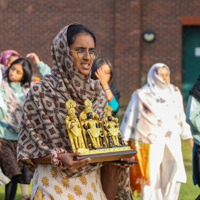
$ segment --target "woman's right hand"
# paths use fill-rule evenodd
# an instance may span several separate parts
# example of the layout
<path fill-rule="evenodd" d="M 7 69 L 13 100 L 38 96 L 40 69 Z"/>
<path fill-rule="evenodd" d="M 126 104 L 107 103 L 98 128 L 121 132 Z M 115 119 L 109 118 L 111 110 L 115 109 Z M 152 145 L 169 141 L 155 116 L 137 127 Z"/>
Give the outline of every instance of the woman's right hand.
<path fill-rule="evenodd" d="M 34 63 L 37 65 L 40 63 L 40 60 L 38 56 L 34 53 L 30 53 L 26 55 L 26 57 L 31 59 L 33 62 Z"/>
<path fill-rule="evenodd" d="M 109 88 L 109 86 L 110 74 L 108 74 L 100 67 L 95 73 L 96 77 L 99 79 L 104 90 Z"/>
<path fill-rule="evenodd" d="M 80 156 L 81 158 L 82 154 L 78 152 L 74 153 L 65 153 L 59 154 L 58 158 L 62 163 L 64 168 L 69 170 L 71 171 L 79 168 L 83 166 L 88 164 L 91 160 L 90 158 L 87 158 L 79 160 L 74 160 L 75 157 Z"/>

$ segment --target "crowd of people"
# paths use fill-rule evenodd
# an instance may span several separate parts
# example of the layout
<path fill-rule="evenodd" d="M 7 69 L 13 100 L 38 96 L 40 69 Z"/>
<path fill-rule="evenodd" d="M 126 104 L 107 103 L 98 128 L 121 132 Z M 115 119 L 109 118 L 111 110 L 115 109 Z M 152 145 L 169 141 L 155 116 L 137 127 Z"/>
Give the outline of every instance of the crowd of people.
<path fill-rule="evenodd" d="M 99 115 L 100 120 L 105 116 L 104 108 L 107 104 L 112 107 L 113 117 L 117 114 L 119 107 L 120 92 L 114 85 L 114 71 L 111 63 L 106 57 L 101 57 L 96 49 L 96 38 L 93 32 L 85 26 L 78 24 L 71 24 L 61 29 L 52 42 L 51 51 L 53 62 L 52 68 L 40 60 L 36 53 L 28 53 L 24 59 L 17 51 L 7 50 L 2 52 L 0 58 L 0 173 L 0 185 L 5 185 L 5 200 L 15 200 L 17 185 L 20 184 L 22 195 L 22 200 L 37 199 L 101 199 L 116 200 L 121 199 L 125 200 L 132 199 L 135 190 L 142 200 L 174 200 L 178 199 L 181 182 L 186 183 L 186 176 L 181 148 L 181 139 L 188 139 L 193 149 L 193 160 L 194 184 L 200 185 L 199 168 L 200 164 L 198 155 L 200 142 L 199 109 L 200 92 L 199 92 L 200 78 L 190 92 L 190 96 L 187 109 L 187 117 L 185 116 L 182 97 L 181 93 L 178 88 L 170 83 L 170 69 L 165 63 L 156 63 L 149 70 L 146 84 L 141 88 L 134 91 L 126 110 L 120 128 L 124 142 L 137 151 L 135 157 L 126 158 L 125 161 L 137 160 L 138 164 L 133 164 L 129 161 L 125 164 L 115 163 L 90 163 L 91 159 L 87 158 L 76 160 L 76 156 L 83 156 L 78 152 L 73 153 L 66 127 L 65 120 L 67 112 L 65 104 L 70 98 L 76 102 L 76 113 L 77 117 L 84 109 L 84 100 L 89 99 L 92 103 L 92 109 Z M 30 60 L 36 65 L 41 74 L 42 78 L 34 77 Z M 32 178 L 32 192 L 31 197 L 27 189 Z"/>

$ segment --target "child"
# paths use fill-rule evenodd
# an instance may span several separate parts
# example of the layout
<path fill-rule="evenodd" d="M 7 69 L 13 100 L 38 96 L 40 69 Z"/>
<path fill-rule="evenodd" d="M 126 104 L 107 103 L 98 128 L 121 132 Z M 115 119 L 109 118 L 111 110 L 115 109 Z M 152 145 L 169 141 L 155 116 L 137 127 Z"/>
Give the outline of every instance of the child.
<path fill-rule="evenodd" d="M 29 90 L 31 86 L 32 74 L 32 69 L 30 64 L 25 58 L 19 58 L 13 62 L 10 67 L 6 70 L 5 74 L 5 78 L 2 83 L 2 87 L 5 91 L 2 94 L 3 99 L 7 99 L 7 111 L 4 116 L 0 116 L 0 130 L 1 128 L 0 137 L 0 163 L 2 170 L 5 175 L 11 179 L 10 183 L 6 184 L 6 192 L 5 199 L 14 200 L 16 192 L 17 187 L 17 183 L 23 184 L 22 190 L 23 198 L 24 200 L 30 199 L 28 192 L 28 184 L 30 183 L 32 175 L 29 170 L 25 167 L 17 163 L 17 157 L 16 155 L 19 127 L 22 114 L 23 104 L 26 94 Z"/>

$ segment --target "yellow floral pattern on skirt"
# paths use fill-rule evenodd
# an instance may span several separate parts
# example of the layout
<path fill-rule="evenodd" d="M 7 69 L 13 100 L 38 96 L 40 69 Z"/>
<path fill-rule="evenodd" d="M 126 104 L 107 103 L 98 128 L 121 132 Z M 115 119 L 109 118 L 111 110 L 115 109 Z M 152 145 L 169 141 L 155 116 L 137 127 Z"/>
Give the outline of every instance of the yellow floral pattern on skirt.
<path fill-rule="evenodd" d="M 107 199 L 102 189 L 102 187 L 100 179 L 100 167 L 98 170 L 92 171 L 88 174 L 83 176 L 77 177 L 66 178 L 61 171 L 57 168 L 50 164 L 46 165 L 38 165 L 35 171 L 33 179 L 32 194 L 32 199 L 36 199 L 38 188 L 44 200 L 58 200 L 56 199 L 63 200 L 84 200 L 82 199 L 89 200 L 97 200 L 95 199 L 103 200 L 107 200 Z"/>

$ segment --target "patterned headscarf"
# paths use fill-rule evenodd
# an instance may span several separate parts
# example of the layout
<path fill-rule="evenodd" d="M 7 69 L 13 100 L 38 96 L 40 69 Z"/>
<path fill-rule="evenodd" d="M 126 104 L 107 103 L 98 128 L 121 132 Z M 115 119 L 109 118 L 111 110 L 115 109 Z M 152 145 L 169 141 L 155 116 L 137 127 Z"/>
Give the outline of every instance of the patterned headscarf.
<path fill-rule="evenodd" d="M 2 65 L 7 66 L 9 60 L 12 55 L 17 55 L 20 59 L 21 57 L 21 55 L 17 52 L 14 50 L 5 50 L 7 51 L 3 51 L 0 56 L 0 64 L 4 64 Z"/>
<path fill-rule="evenodd" d="M 77 116 L 85 107 L 84 102 L 88 97 L 92 102 L 94 111 L 98 113 L 101 119 L 104 114 L 103 110 L 107 102 L 105 95 L 101 87 L 99 82 L 93 80 L 81 74 L 78 69 L 74 64 L 73 57 L 70 55 L 67 37 L 67 31 L 70 25 L 63 28 L 58 34 L 53 41 L 51 49 L 52 52 L 53 62 L 52 74 L 46 76 L 32 87 L 28 94 L 24 107 L 24 113 L 22 119 L 18 143 L 18 160 L 25 161 L 32 158 L 40 158 L 48 155 L 53 148 L 61 148 L 65 149 L 69 152 L 72 152 L 72 150 L 68 134 L 66 128 L 65 119 L 67 115 L 67 110 L 65 106 L 67 100 L 71 99 L 75 100 L 77 105 L 76 108 Z M 99 164 L 90 164 L 83 167 L 86 170 Z M 69 172 L 65 172 L 69 175 Z M 78 172 L 74 174 L 78 174 Z"/>

